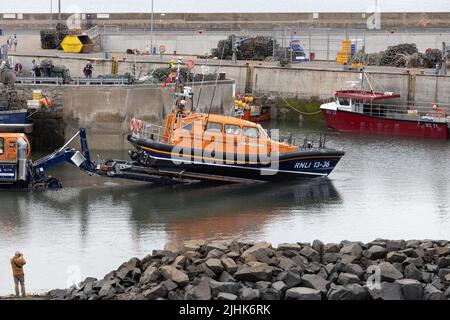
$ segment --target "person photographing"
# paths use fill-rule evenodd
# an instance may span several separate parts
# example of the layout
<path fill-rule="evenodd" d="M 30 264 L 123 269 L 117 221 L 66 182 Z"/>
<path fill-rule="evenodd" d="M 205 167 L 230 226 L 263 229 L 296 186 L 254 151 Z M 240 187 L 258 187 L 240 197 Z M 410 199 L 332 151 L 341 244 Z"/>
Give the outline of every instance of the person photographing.
<path fill-rule="evenodd" d="M 26 263 L 22 253 L 18 251 L 16 251 L 14 256 L 10 259 L 13 275 L 15 287 L 15 293 L 18 298 L 20 296 L 19 291 L 19 283 L 20 285 L 20 290 L 23 297 L 27 296 L 26 295 L 25 291 L 25 287 L 24 272 L 23 267 Z"/>

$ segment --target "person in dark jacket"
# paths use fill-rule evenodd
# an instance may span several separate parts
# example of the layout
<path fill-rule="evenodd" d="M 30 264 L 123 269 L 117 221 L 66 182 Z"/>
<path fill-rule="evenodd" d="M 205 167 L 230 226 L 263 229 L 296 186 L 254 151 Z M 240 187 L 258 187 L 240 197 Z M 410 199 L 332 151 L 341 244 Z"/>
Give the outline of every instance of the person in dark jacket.
<path fill-rule="evenodd" d="M 18 251 L 16 251 L 15 255 L 10 259 L 15 287 L 15 293 L 18 298 L 20 296 L 19 291 L 19 283 L 20 285 L 20 290 L 23 297 L 27 296 L 26 295 L 25 290 L 25 283 L 23 267 L 26 263 L 22 253 Z"/>
<path fill-rule="evenodd" d="M 89 60 L 84 69 L 85 70 L 83 70 L 86 77 L 87 78 L 92 78 L 93 70 L 93 66 Z"/>

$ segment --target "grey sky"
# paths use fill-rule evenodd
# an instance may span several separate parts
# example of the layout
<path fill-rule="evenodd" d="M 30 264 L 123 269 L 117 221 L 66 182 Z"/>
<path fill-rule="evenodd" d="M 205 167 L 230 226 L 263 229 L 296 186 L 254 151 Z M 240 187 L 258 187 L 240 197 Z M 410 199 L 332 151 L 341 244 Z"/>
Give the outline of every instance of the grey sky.
<path fill-rule="evenodd" d="M 372 11 L 376 0 L 304 0 L 277 0 L 271 1 L 261 0 L 154 0 L 154 12 L 365 12 Z M 151 0 L 61 0 L 64 12 L 83 12 L 98 13 L 129 12 L 150 12 L 150 7 Z M 450 12 L 450 0 L 378 0 L 379 11 L 396 12 Z M 50 8 L 53 7 L 53 12 L 57 11 L 57 0 L 0 0 L 1 5 L 0 12 L 7 13 L 27 13 L 50 12 Z"/>

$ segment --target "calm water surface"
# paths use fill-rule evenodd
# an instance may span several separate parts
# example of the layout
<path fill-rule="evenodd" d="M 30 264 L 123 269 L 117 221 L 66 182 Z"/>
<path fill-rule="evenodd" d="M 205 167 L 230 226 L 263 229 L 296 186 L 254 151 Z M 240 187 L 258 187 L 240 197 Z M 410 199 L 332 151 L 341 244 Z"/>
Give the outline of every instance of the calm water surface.
<path fill-rule="evenodd" d="M 196 238 L 217 239 L 264 240 L 277 244 L 282 242 L 311 241 L 317 238 L 326 241 L 354 240 L 369 241 L 377 237 L 394 238 L 417 238 L 450 239 L 450 143 L 439 141 L 351 135 L 331 137 L 327 146 L 345 149 L 346 154 L 329 178 L 309 183 L 269 184 L 255 186 L 233 185 L 222 186 L 206 185 L 159 187 L 146 184 L 90 177 L 67 164 L 51 172 L 63 180 L 64 190 L 52 192 L 0 192 L 0 295 L 13 292 L 9 258 L 17 248 L 22 250 L 27 258 L 26 278 L 28 289 L 36 292 L 66 286 L 69 266 L 79 266 L 82 277 L 90 276 L 101 277 L 133 256 L 142 257 L 154 249 L 161 249 L 166 242 Z M 322 128 L 294 123 L 278 123 L 271 126 L 281 127 L 283 133 L 290 131 L 299 134 Z M 126 153 L 100 152 L 103 157 L 126 157 Z"/>

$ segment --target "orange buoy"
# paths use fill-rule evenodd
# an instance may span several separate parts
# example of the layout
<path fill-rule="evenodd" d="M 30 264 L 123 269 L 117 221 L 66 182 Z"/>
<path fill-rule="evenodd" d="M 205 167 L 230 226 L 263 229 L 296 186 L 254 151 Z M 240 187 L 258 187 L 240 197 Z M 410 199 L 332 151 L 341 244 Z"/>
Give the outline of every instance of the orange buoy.
<path fill-rule="evenodd" d="M 141 120 L 137 120 L 136 123 L 136 129 L 138 132 L 142 130 L 142 122 Z"/>
<path fill-rule="evenodd" d="M 134 118 L 133 117 L 130 123 L 130 129 L 131 131 L 135 131 L 136 127 L 136 119 Z"/>

